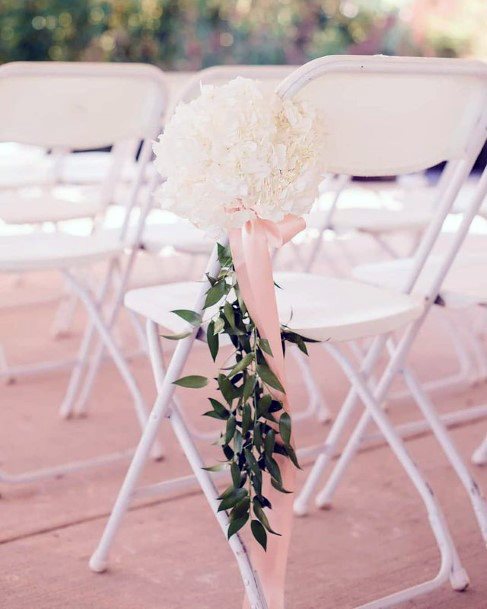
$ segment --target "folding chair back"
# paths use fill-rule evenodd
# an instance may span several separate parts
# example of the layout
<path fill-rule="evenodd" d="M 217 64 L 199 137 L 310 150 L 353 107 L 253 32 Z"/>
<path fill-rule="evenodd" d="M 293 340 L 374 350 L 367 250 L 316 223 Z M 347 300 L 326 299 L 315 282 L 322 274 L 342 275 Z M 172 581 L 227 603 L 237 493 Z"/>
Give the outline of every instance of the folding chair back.
<path fill-rule="evenodd" d="M 97 149 L 109 147 L 118 152 L 126 141 L 145 141 L 147 149 L 139 155 L 139 174 L 149 158 L 150 143 L 160 128 L 167 97 L 165 79 L 161 71 L 153 66 L 138 64 L 71 63 L 35 62 L 28 63 L 21 62 L 6 64 L 0 67 L 0 141 L 41 146 L 47 149 L 64 151 Z M 108 200 L 125 159 L 124 154 L 112 154 L 112 161 L 101 188 L 102 196 Z"/>
<path fill-rule="evenodd" d="M 213 85 L 217 86 L 222 85 L 237 77 L 242 77 L 252 79 L 260 80 L 265 90 L 270 92 L 275 90 L 280 83 L 296 69 L 296 66 L 282 65 L 263 65 L 259 66 L 245 65 L 229 65 L 227 66 L 217 66 L 205 69 L 200 71 L 192 77 L 182 91 L 177 102 L 189 102 L 198 97 L 201 85 Z"/>
<path fill-rule="evenodd" d="M 283 96 L 308 99 L 321 109 L 326 121 L 325 155 L 327 170 L 334 173 L 368 177 L 388 176 L 420 171 L 443 161 L 464 158 L 471 154 L 472 132 L 485 111 L 487 66 L 480 62 L 442 59 L 402 58 L 378 56 L 364 57 L 343 56 L 320 58 L 303 66 L 283 82 L 279 90 Z"/>
<path fill-rule="evenodd" d="M 325 162 L 328 170 L 334 173 L 356 176 L 371 177 L 394 175 L 424 170 L 443 161 L 448 162 L 437 195 L 436 211 L 416 251 L 415 260 L 403 289 L 406 293 L 412 291 L 438 238 L 443 224 L 485 141 L 487 129 L 487 66 L 481 62 L 462 60 L 384 57 L 335 56 L 317 59 L 299 69 L 282 83 L 278 92 L 283 96 L 309 100 L 319 107 L 326 121 Z M 472 217 L 481 203 L 475 195 L 464 219 L 426 293 L 426 298 L 434 302 L 444 278 L 468 230 Z"/>

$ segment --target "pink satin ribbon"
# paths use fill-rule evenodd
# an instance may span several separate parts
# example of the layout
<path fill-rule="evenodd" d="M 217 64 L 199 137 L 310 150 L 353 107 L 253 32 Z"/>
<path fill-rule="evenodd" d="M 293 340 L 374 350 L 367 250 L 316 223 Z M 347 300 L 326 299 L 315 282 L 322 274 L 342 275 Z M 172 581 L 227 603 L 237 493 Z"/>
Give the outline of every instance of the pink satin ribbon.
<path fill-rule="evenodd" d="M 267 339 L 273 355 L 265 355 L 268 364 L 286 390 L 284 359 L 281 342 L 281 332 L 272 270 L 271 249 L 281 247 L 306 227 L 304 219 L 293 215 L 288 215 L 280 223 L 259 219 L 247 222 L 242 229 L 236 229 L 229 232 L 230 245 L 239 286 L 245 305 L 262 338 Z M 267 481 L 264 492 L 273 505 L 272 523 L 281 536 L 270 536 L 266 553 L 254 542 L 253 550 L 254 566 L 258 572 L 269 609 L 282 609 L 284 605 L 284 593 L 286 568 L 292 525 L 292 495 L 279 493 Z M 280 465 L 284 487 L 292 491 L 294 485 L 295 469 L 289 460 L 276 455 L 276 459 Z M 272 389 L 273 395 L 282 402 L 285 410 L 289 412 L 289 403 L 286 395 Z"/>

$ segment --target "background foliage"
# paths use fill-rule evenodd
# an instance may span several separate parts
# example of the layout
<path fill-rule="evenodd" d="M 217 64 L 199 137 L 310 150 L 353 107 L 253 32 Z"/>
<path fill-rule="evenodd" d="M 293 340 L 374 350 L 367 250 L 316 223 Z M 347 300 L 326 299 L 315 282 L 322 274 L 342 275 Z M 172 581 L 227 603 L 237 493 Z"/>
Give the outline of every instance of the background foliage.
<path fill-rule="evenodd" d="M 98 60 L 151 62 L 166 68 L 193 69 L 224 63 L 285 63 L 298 64 L 320 55 L 347 52 L 457 56 L 472 55 L 487 55 L 485 28 L 487 21 L 487 0 L 154 0 L 0 0 L 0 62 L 19 60 Z"/>

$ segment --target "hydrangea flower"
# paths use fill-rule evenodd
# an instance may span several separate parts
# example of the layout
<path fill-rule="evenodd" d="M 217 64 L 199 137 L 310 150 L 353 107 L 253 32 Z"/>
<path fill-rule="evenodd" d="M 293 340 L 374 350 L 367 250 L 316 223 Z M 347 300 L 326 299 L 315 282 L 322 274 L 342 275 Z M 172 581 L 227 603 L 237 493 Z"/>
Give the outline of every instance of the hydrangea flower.
<path fill-rule="evenodd" d="M 310 211 L 320 175 L 324 134 L 321 118 L 313 107 L 305 101 L 283 100 L 276 94 L 265 93 L 259 81 L 239 77 L 222 86 L 202 85 L 200 96 L 191 102 L 179 105 L 154 146 L 156 168 L 166 180 L 156 195 L 163 208 L 168 209 L 215 236 L 231 228 L 241 227 L 246 221 L 256 218 L 280 221 L 288 214 L 302 215 Z"/>

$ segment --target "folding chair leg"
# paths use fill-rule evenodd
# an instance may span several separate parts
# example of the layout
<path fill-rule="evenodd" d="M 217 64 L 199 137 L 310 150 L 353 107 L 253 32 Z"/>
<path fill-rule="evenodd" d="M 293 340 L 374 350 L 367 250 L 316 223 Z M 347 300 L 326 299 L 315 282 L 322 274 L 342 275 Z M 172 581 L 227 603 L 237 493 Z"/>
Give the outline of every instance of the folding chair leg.
<path fill-rule="evenodd" d="M 437 413 L 435 408 L 410 369 L 404 367 L 403 374 L 405 379 L 415 400 L 441 446 L 450 463 L 464 486 L 468 494 L 484 540 L 487 544 L 487 505 L 483 497 L 477 484 L 472 477 L 451 439 L 449 434 Z"/>
<path fill-rule="evenodd" d="M 487 436 L 481 444 L 475 451 L 472 456 L 472 462 L 477 465 L 485 465 L 487 462 Z"/>
<path fill-rule="evenodd" d="M 50 331 L 52 336 L 57 339 L 68 335 L 72 325 L 78 302 L 76 298 L 74 298 L 72 294 L 66 294 L 64 299 L 62 299 L 57 309 Z"/>
<path fill-rule="evenodd" d="M 403 371 L 404 378 L 413 397 L 453 468 L 468 493 L 483 539 L 487 544 L 487 505 L 481 493 L 477 484 L 473 479 L 464 462 L 456 449 L 444 424 L 438 415 L 434 406 L 410 369 L 405 367 Z M 371 420 L 370 416 L 365 413 L 356 427 L 323 490 L 317 495 L 316 502 L 317 507 L 324 509 L 329 508 L 334 494 L 349 464 L 359 449 Z"/>
<path fill-rule="evenodd" d="M 148 349 L 147 338 L 144 331 L 143 326 L 137 314 L 133 311 L 129 311 L 129 319 L 133 328 L 139 344 L 140 351 L 147 355 Z"/>
<path fill-rule="evenodd" d="M 391 606 L 435 589 L 449 579 L 452 587 L 456 590 L 461 591 L 467 587 L 469 582 L 467 574 L 461 563 L 440 507 L 430 487 L 411 458 L 404 444 L 396 432 L 388 417 L 376 399 L 371 393 L 364 381 L 349 362 L 334 345 L 329 345 L 329 351 L 341 365 L 353 384 L 366 408 L 361 420 L 372 418 L 384 436 L 391 449 L 399 461 L 421 497 L 429 517 L 430 524 L 442 557 L 440 570 L 434 579 L 377 601 L 364 605 L 359 609 L 377 609 Z"/>
<path fill-rule="evenodd" d="M 106 571 L 108 555 L 115 536 L 120 526 L 122 520 L 128 508 L 139 478 L 155 441 L 160 427 L 170 408 L 175 388 L 173 381 L 179 377 L 184 367 L 194 341 L 194 334 L 179 342 L 169 365 L 162 387 L 158 388 L 158 395 L 144 429 L 135 453 L 98 546 L 90 559 L 90 568 L 96 572 Z"/>
<path fill-rule="evenodd" d="M 60 408 L 60 415 L 64 418 L 69 418 L 73 413 L 74 401 L 79 390 L 82 380 L 95 332 L 95 326 L 93 320 L 90 318 L 79 349 L 77 359 L 70 377 L 66 393 Z M 101 305 L 106 296 L 110 286 L 115 267 L 115 261 L 111 260 L 108 264 L 107 272 L 103 282 L 96 296 L 96 301 Z M 70 282 L 66 279 L 66 288 L 71 282 L 71 285 L 78 284 L 73 278 Z M 77 302 L 77 298 L 71 291 L 70 293 L 72 298 Z"/>
<path fill-rule="evenodd" d="M 366 412 L 361 418 L 348 441 L 324 487 L 317 495 L 315 499 L 315 506 L 321 509 L 328 509 L 331 507 L 334 494 L 345 472 L 353 458 L 357 454 L 368 427 L 371 421 L 370 415 Z"/>
<path fill-rule="evenodd" d="M 89 322 L 83 336 L 81 344 L 79 348 L 78 355 L 72 371 L 70 377 L 67 389 L 59 411 L 60 416 L 66 419 L 71 417 L 74 412 L 74 403 L 83 377 L 83 373 L 93 340 L 95 332 L 95 327 L 93 323 Z"/>
<path fill-rule="evenodd" d="M 144 429 L 135 453 L 97 548 L 90 559 L 90 568 L 96 572 L 103 572 L 107 567 L 108 554 L 124 515 L 128 508 L 136 486 L 162 423 L 170 408 L 176 386 L 174 383 L 180 376 L 194 343 L 197 329 L 193 329 L 191 334 L 178 342 L 176 348 L 165 375 L 159 369 L 157 363 L 161 361 L 162 356 L 156 324 L 148 319 L 147 326 L 147 334 L 151 361 L 155 374 L 155 378 L 158 395 Z M 217 275 L 220 267 L 215 246 L 206 270 L 211 276 Z M 209 284 L 206 280 L 202 284 L 198 300 L 193 308 L 198 313 L 202 313 L 205 297 Z"/>
<path fill-rule="evenodd" d="M 87 290 L 82 287 L 66 270 L 65 274 L 73 290 L 78 296 L 85 306 L 88 313 L 96 329 L 108 352 L 112 358 L 118 370 L 131 394 L 134 401 L 135 410 L 141 427 L 143 430 L 148 418 L 148 412 L 145 401 L 137 384 L 122 354 L 115 343 L 110 333 L 109 329 L 102 319 L 98 308 Z M 162 458 L 162 450 L 158 443 L 154 443 L 154 458 Z"/>
<path fill-rule="evenodd" d="M 228 527 L 230 523 L 227 513 L 223 511 L 218 512 L 219 503 L 218 499 L 219 493 L 209 473 L 203 469 L 204 463 L 178 411 L 174 409 L 169 415 L 174 431 L 209 504 L 226 538 Z M 267 604 L 260 583 L 258 575 L 253 568 L 248 552 L 240 537 L 237 533 L 227 541 L 236 559 L 249 603 L 250 609 L 268 609 Z"/>
<path fill-rule="evenodd" d="M 327 423 L 331 418 L 331 414 L 329 409 L 311 370 L 309 358 L 296 347 L 290 350 L 301 372 L 302 376 L 307 392 L 308 404 L 307 408 L 302 411 L 295 414 L 293 419 L 296 421 L 315 415 L 321 423 Z"/>
<path fill-rule="evenodd" d="M 203 469 L 204 463 L 194 444 L 190 433 L 176 407 L 170 412 L 170 406 L 175 387 L 171 380 L 179 376 L 184 366 L 194 341 L 194 335 L 180 342 L 172 359 L 166 374 L 161 373 L 157 365 L 162 357 L 156 324 L 149 321 L 147 328 L 152 362 L 159 394 L 148 422 L 100 542 L 90 561 L 90 568 L 96 572 L 106 571 L 109 550 L 129 504 L 139 477 L 159 428 L 165 416 L 169 418 L 179 442 L 208 501 L 225 535 L 230 524 L 226 512 L 218 512 L 218 492 L 209 474 Z M 239 536 L 235 535 L 228 541 L 237 561 L 251 609 L 268 609 L 257 575 L 253 570 L 247 551 Z"/>
<path fill-rule="evenodd" d="M 319 453 L 307 478 L 303 487 L 297 496 L 294 503 L 294 511 L 296 515 L 303 516 L 307 514 L 309 510 L 309 502 L 324 473 L 324 472 L 330 461 L 337 452 L 338 444 L 354 411 L 359 399 L 359 397 L 354 387 L 351 387 L 342 407 L 333 423 L 326 440 Z M 368 377 L 376 364 L 386 342 L 386 337 L 377 337 L 374 342 L 362 363 L 361 374 Z"/>

